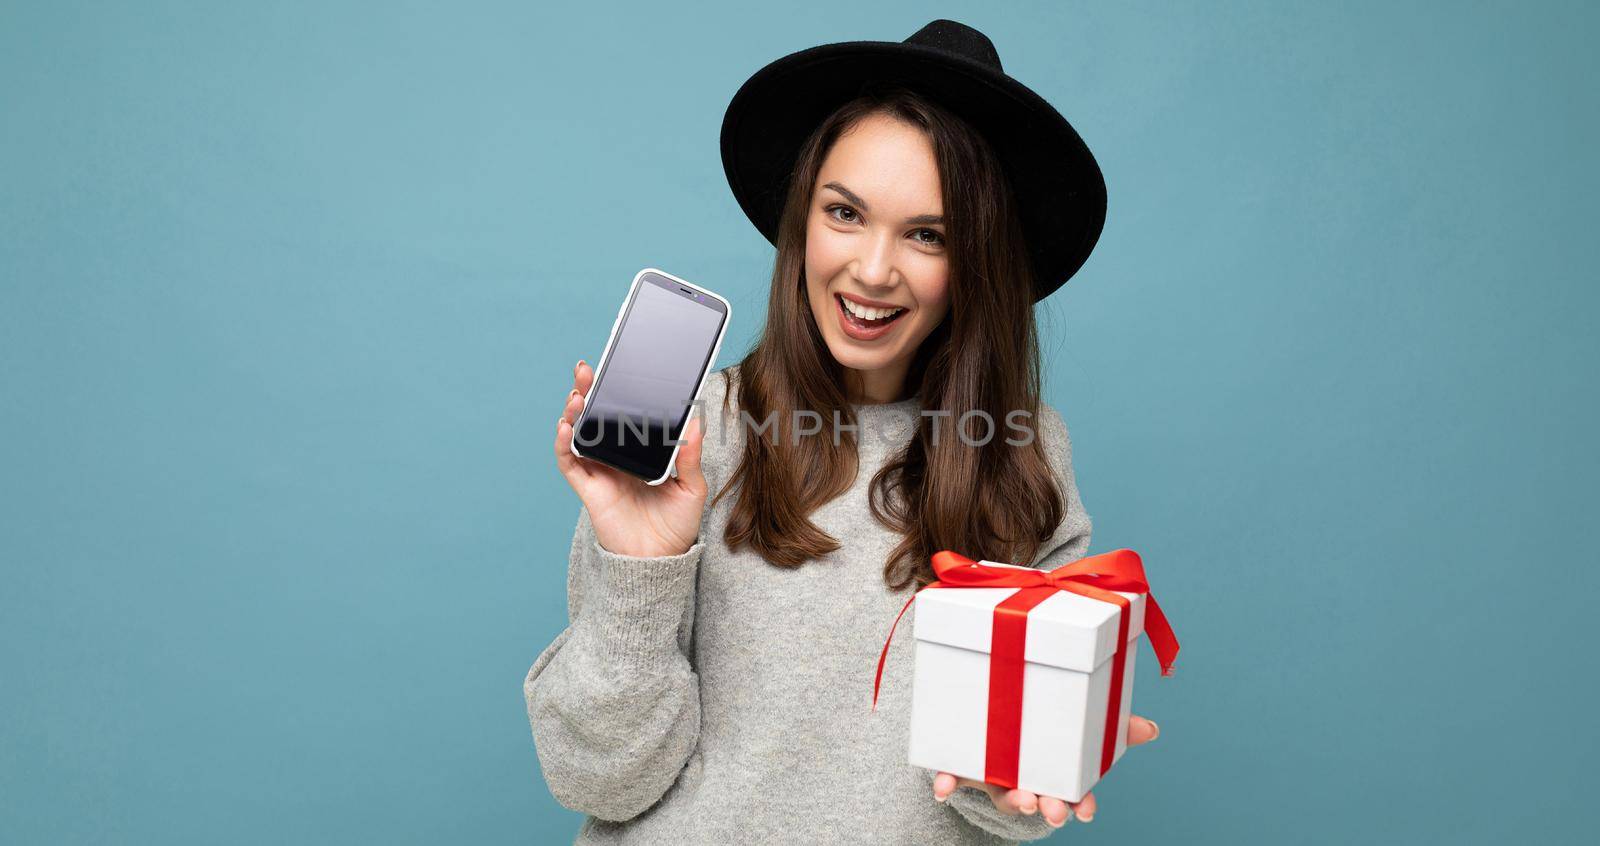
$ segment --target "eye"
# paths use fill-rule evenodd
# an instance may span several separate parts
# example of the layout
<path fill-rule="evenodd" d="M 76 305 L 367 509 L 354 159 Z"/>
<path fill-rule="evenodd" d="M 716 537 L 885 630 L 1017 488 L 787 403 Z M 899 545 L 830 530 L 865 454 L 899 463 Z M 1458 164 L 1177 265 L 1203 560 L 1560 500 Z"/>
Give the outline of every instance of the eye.
<path fill-rule="evenodd" d="M 840 204 L 827 206 L 823 211 L 834 219 L 847 223 L 853 223 L 859 221 L 859 215 L 852 207 Z M 914 238 L 918 243 L 928 246 L 944 246 L 945 242 L 944 236 L 936 230 L 928 228 L 922 228 L 914 231 L 914 235 L 920 236 L 924 232 L 933 236 L 933 240 L 928 240 L 921 237 Z M 847 213 L 850 217 L 841 219 L 835 212 Z"/>

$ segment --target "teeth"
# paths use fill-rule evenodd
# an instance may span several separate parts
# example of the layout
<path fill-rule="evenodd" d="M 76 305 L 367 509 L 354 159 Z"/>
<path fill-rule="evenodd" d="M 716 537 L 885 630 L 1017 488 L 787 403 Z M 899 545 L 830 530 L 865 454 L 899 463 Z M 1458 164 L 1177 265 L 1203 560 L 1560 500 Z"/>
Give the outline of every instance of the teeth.
<path fill-rule="evenodd" d="M 848 313 L 863 319 L 875 320 L 890 316 L 906 309 L 903 308 L 877 308 L 858 305 L 847 298 L 841 296 L 840 299 Z"/>

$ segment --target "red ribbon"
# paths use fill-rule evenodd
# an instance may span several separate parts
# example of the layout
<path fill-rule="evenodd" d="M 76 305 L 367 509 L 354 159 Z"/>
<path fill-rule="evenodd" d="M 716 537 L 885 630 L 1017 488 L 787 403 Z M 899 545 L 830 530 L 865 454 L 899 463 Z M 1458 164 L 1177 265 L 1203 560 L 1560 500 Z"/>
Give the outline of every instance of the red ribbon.
<path fill-rule="evenodd" d="M 1149 589 L 1139 555 L 1127 548 L 1086 557 L 1050 571 L 987 566 L 945 549 L 931 558 L 938 580 L 924 587 L 1015 587 L 1019 590 L 995 607 L 991 643 L 985 782 L 1015 789 L 1020 747 L 1027 613 L 1057 591 L 1068 591 L 1119 606 L 1119 626 L 1111 678 L 1100 770 L 1102 775 L 1111 767 L 1117 743 L 1131 602 L 1114 591 L 1146 594 L 1144 630 L 1156 654 L 1163 676 L 1171 676 L 1179 644 L 1166 618 Z M 896 625 L 915 599 L 915 594 L 905 603 L 891 628 L 878 663 L 873 700 L 875 710 L 884 666 Z"/>

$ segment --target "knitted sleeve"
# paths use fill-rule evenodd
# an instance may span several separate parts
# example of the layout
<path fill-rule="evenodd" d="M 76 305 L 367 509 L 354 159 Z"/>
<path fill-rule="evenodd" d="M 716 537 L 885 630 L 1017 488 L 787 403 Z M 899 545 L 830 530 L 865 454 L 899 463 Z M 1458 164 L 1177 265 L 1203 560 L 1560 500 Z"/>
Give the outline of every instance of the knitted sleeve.
<path fill-rule="evenodd" d="M 1089 546 L 1092 523 L 1079 496 L 1072 465 L 1070 439 L 1062 417 L 1056 409 L 1044 403 L 1038 419 L 1037 433 L 1062 487 L 1066 508 L 1064 516 L 1049 542 L 1041 546 L 1039 558 L 1033 565 L 1044 570 L 1052 570 L 1083 557 Z M 973 787 L 960 787 L 949 795 L 947 802 L 972 824 L 1000 837 L 1020 841 L 1043 839 L 1055 831 L 1039 813 L 1028 815 L 1008 815 L 998 810 L 986 792 Z M 929 770 L 929 790 L 935 774 Z"/>
<path fill-rule="evenodd" d="M 526 676 L 523 688 L 537 755 L 552 794 L 563 806 L 609 821 L 627 820 L 650 808 L 671 788 L 699 740 L 701 718 L 698 677 L 688 659 L 697 571 L 704 546 L 700 540 L 680 556 L 636 557 L 612 553 L 598 543 L 586 508 L 582 508 L 571 548 L 568 575 L 568 625 L 539 656 Z"/>

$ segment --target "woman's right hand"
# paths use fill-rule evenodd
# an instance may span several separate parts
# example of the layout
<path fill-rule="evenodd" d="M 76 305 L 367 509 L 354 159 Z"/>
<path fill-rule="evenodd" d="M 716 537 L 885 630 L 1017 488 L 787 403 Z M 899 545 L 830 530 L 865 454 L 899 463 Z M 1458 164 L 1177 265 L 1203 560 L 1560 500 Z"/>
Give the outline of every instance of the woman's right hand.
<path fill-rule="evenodd" d="M 683 554 L 697 541 L 708 489 L 701 468 L 703 425 L 698 416 L 692 417 L 684 432 L 675 462 L 677 476 L 652 487 L 636 477 L 596 461 L 580 459 L 571 452 L 575 424 L 594 376 L 593 369 L 581 359 L 575 367 L 575 381 L 558 422 L 554 447 L 558 469 L 586 506 L 598 541 L 605 550 L 621 555 L 652 557 Z"/>

